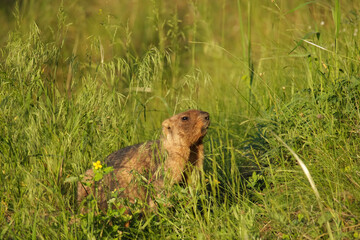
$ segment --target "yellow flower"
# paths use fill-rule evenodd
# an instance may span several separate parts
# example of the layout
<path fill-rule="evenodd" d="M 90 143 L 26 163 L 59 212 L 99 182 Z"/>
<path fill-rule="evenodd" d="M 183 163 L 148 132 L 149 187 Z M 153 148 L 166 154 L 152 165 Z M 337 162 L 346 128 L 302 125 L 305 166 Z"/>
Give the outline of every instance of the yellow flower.
<path fill-rule="evenodd" d="M 101 162 L 99 161 L 96 162 L 95 163 L 94 161 L 93 166 L 95 170 L 103 168 L 102 167 Z"/>

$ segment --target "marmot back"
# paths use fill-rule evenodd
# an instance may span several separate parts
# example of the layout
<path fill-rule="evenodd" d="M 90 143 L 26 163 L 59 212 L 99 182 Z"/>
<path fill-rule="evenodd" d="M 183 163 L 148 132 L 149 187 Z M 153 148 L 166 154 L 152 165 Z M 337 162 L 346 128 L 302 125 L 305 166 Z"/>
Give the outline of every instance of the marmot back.
<path fill-rule="evenodd" d="M 97 186 L 97 199 L 101 209 L 107 209 L 108 194 L 115 189 L 124 188 L 119 197 L 128 198 L 132 203 L 137 198 L 147 202 L 151 208 L 156 206 L 143 184 L 139 184 L 135 176 L 141 174 L 142 179 L 147 179 L 144 184 L 152 184 L 155 190 L 155 194 L 159 195 L 164 188 L 164 182 L 168 182 L 171 185 L 178 183 L 187 176 L 187 172 L 195 169 L 202 172 L 203 166 L 203 145 L 202 141 L 210 124 L 209 113 L 197 110 L 190 110 L 185 112 L 178 114 L 162 122 L 162 128 L 163 134 L 160 140 L 148 142 L 126 147 L 110 154 L 106 159 L 106 164 L 114 168 L 113 172 L 105 176 Z M 79 204 L 87 195 L 95 193 L 94 183 L 91 189 L 79 181 L 77 192 L 77 199 Z M 94 174 L 93 169 L 88 169 L 85 174 L 85 177 L 82 182 L 87 182 L 92 181 Z"/>

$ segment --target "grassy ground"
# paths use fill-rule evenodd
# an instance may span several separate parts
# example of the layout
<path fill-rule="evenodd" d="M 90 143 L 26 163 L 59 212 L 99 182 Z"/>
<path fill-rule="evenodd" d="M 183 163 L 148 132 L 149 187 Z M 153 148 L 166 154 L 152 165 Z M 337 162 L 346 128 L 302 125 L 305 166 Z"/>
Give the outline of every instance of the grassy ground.
<path fill-rule="evenodd" d="M 357 1 L 288 1 L 284 0 L 266 1 L 206 1 L 95 1 L 29 1 L 14 4 L 10 1 L 3 1 L 0 14 L 1 33 L 0 86 L 0 239 L 90 239 L 111 238 L 182 239 L 360 239 L 360 146 L 359 142 L 360 126 L 360 57 L 359 43 L 360 9 Z M 158 212 L 140 217 L 137 212 L 127 226 L 128 216 L 114 210 L 102 215 L 91 212 L 85 216 L 79 215 L 76 204 L 76 184 L 69 180 L 82 174 L 96 162 L 118 148 L 160 137 L 162 119 L 189 108 L 206 109 L 211 115 L 211 128 L 205 140 L 205 176 L 197 185 L 190 188 L 174 186 L 171 199 L 165 199 L 165 207 L 160 203 Z"/>

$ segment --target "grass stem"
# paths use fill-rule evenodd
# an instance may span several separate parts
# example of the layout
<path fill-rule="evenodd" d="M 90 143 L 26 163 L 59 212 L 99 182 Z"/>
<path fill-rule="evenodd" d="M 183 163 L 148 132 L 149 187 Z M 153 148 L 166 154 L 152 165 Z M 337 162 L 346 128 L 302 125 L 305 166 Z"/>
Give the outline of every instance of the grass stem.
<path fill-rule="evenodd" d="M 324 216 L 325 214 L 321 198 L 314 181 L 308 169 L 305 164 L 295 152 L 295 151 L 286 144 L 277 134 L 273 133 L 272 133 L 277 140 L 288 149 L 288 151 L 292 154 L 299 164 L 308 180 L 313 191 L 317 200 L 320 210 L 321 211 Z M 329 236 L 330 239 L 334 239 L 330 225 L 329 221 L 327 219 L 326 221 L 326 226 Z"/>

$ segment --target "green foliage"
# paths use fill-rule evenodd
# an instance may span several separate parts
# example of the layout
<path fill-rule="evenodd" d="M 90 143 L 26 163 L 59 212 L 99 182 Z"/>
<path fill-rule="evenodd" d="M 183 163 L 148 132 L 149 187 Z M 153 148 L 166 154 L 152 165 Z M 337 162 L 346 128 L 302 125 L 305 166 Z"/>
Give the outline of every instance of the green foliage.
<path fill-rule="evenodd" d="M 358 28 L 360 12 L 357 1 L 237 1 L 140 1 L 45 1 L 22 1 L 17 5 L 5 4 L 0 13 L 1 34 L 0 89 L 0 239 L 84 239 L 118 238 L 171 239 L 267 239 L 330 238 L 327 223 L 335 239 L 359 238 L 360 210 L 359 154 L 360 113 L 359 109 L 360 81 Z M 76 201 L 76 183 L 93 162 L 101 161 L 110 153 L 125 146 L 158 138 L 161 133 L 161 121 L 173 114 L 191 108 L 197 108 L 211 112 L 211 128 L 205 140 L 205 175 L 193 186 L 173 186 L 168 196 L 157 199 L 158 209 L 152 212 L 144 211 L 144 202 L 126 203 L 133 213 L 129 216 L 121 205 L 127 200 L 116 197 L 122 189 L 112 193 L 110 204 L 117 206 L 100 213 L 93 198 L 86 199 L 91 209 L 87 214 L 80 215 Z M 320 206 L 304 172 L 290 151 L 274 136 L 279 136 L 302 160 L 311 174 L 321 199 Z M 104 167 L 95 172 L 97 181 L 113 169 Z"/>
<path fill-rule="evenodd" d="M 84 209 L 85 214 L 80 214 L 77 219 L 73 219 L 81 228 L 81 229 L 86 236 L 91 238 L 96 236 L 98 238 L 120 238 L 125 237 L 130 234 L 128 230 L 130 222 L 133 218 L 137 218 L 141 215 L 143 208 L 143 204 L 139 202 L 136 202 L 132 204 L 128 203 L 125 199 L 120 198 L 119 195 L 125 189 L 116 189 L 111 192 L 111 195 L 108 204 L 108 210 L 98 209 L 97 202 L 96 191 L 93 195 L 89 194 L 84 201 L 79 206 Z M 94 172 L 93 183 L 89 182 L 83 183 L 84 184 L 91 188 L 96 186 L 105 176 L 115 170 L 111 167 L 102 166 L 99 160 L 98 162 L 93 163 L 93 170 Z M 71 182 L 76 178 L 77 182 L 82 180 L 75 177 L 70 177 L 65 180 L 65 182 Z M 128 209 L 132 208 L 130 216 Z M 92 186 L 92 184 L 96 185 Z"/>

